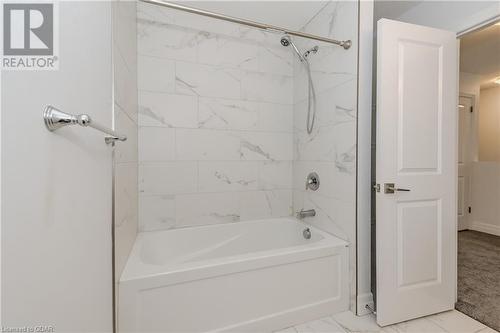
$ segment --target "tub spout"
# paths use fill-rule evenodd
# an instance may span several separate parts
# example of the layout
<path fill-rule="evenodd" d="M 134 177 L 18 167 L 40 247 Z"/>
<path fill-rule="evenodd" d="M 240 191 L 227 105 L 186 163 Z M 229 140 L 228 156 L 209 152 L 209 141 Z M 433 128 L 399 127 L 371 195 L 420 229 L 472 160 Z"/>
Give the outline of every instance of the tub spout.
<path fill-rule="evenodd" d="M 306 217 L 314 217 L 316 215 L 316 211 L 313 209 L 309 209 L 311 210 L 302 210 L 298 212 L 297 213 L 297 217 L 298 219 L 302 219 Z"/>

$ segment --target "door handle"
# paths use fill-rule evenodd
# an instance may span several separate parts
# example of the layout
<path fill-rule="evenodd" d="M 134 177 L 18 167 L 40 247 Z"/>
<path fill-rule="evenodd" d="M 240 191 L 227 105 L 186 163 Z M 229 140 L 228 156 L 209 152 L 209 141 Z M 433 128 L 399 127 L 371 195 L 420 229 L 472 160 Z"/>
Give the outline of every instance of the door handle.
<path fill-rule="evenodd" d="M 384 193 L 387 194 L 393 194 L 397 191 L 406 192 L 410 192 L 410 189 L 398 188 L 396 188 L 394 183 L 385 183 L 384 186 Z"/>

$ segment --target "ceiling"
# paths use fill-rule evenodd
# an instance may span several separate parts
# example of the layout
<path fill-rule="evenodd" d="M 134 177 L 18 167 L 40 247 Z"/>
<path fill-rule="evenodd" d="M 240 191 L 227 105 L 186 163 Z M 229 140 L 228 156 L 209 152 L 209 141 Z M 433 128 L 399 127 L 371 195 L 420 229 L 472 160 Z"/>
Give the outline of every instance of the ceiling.
<path fill-rule="evenodd" d="M 500 22 L 479 31 L 468 34 L 460 39 L 460 71 L 480 75 L 482 76 L 481 88 L 494 86 L 493 79 L 500 76 Z"/>
<path fill-rule="evenodd" d="M 272 25 L 292 30 L 300 30 L 320 9 L 326 5 L 328 1 L 264 1 L 266 0 L 256 1 L 236 0 L 234 1 L 179 1 L 183 5 L 206 10 L 218 13 Z"/>
<path fill-rule="evenodd" d="M 424 1 L 402 1 L 380 0 L 375 0 L 374 11 L 374 19 L 376 23 L 380 18 L 385 18 L 394 19 L 398 18 L 407 11 L 414 7 L 423 2 Z"/>

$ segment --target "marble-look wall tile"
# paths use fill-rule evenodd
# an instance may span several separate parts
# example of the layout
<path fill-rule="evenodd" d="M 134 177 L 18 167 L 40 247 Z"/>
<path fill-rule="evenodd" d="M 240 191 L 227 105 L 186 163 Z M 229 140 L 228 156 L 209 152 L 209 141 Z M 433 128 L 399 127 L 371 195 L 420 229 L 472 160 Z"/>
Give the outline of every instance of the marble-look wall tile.
<path fill-rule="evenodd" d="M 197 55 L 198 35 L 203 33 L 189 28 L 171 24 L 139 18 L 137 31 L 139 36 L 138 41 L 138 46 L 139 54 L 177 60 L 192 61 L 196 61 Z"/>
<path fill-rule="evenodd" d="M 290 216 L 292 213 L 292 190 L 269 190 L 267 191 L 257 191 L 241 192 L 239 197 L 241 207 L 240 216 L 241 220 L 250 220 L 267 218 L 272 217 L 277 217 Z"/>
<path fill-rule="evenodd" d="M 139 127 L 139 161 L 143 162 L 152 161 L 171 161 L 175 160 L 175 131 L 174 129 L 159 127 Z"/>
<path fill-rule="evenodd" d="M 182 11 L 165 8 L 140 2 L 138 5 L 138 12 L 137 14 L 138 20 L 142 20 L 159 23 L 165 23 L 166 25 L 177 26 L 183 28 L 188 28 L 194 31 L 199 31 L 208 32 L 220 35 L 238 37 L 242 35 L 241 30 L 240 32 L 241 25 L 233 23 L 221 21 L 215 21 L 214 19 L 194 14 L 187 13 Z"/>
<path fill-rule="evenodd" d="M 259 127 L 259 116 L 260 104 L 253 102 L 231 99 L 211 98 L 199 97 L 198 120 L 198 128 L 220 129 L 243 130 L 257 130 Z"/>
<path fill-rule="evenodd" d="M 137 185 L 138 171 L 137 161 L 129 163 L 123 163 L 115 164 L 114 187 L 114 222 L 115 244 L 115 263 L 118 274 L 118 278 L 124 268 L 137 234 L 138 224 L 138 189 Z"/>
<path fill-rule="evenodd" d="M 147 231 L 169 229 L 175 227 L 176 220 L 175 219 L 175 195 L 141 195 L 139 199 L 139 231 Z"/>
<path fill-rule="evenodd" d="M 293 91 L 293 79 L 291 76 L 270 74 L 257 72 L 247 72 L 244 76 L 240 76 L 241 88 L 241 95 L 244 99 L 257 101 L 287 104 L 293 104 L 293 99 L 292 95 Z"/>
<path fill-rule="evenodd" d="M 157 92 L 173 92 L 175 85 L 175 64 L 172 60 L 146 56 L 138 56 L 138 90 Z"/>
<path fill-rule="evenodd" d="M 176 158 L 179 160 L 189 160 L 194 161 L 198 160 L 227 161 L 240 160 L 240 140 L 237 133 L 229 131 L 206 130 L 176 129 Z"/>
<path fill-rule="evenodd" d="M 114 1 L 112 12 L 113 30 L 113 43 L 116 51 L 120 54 L 132 75 L 135 78 L 137 74 L 137 40 L 131 37 L 136 35 L 137 29 L 136 21 L 137 19 L 137 11 L 138 7 L 136 3 L 131 1 Z"/>
<path fill-rule="evenodd" d="M 153 230 L 272 217 L 289 216 L 292 211 L 292 161 L 294 154 L 294 102 L 293 97 L 294 53 L 280 45 L 278 35 L 229 23 L 150 5 L 139 3 L 137 29 L 139 64 L 139 152 L 140 230 Z"/>
<path fill-rule="evenodd" d="M 243 72 L 237 69 L 222 67 L 217 67 L 201 64 L 182 62 L 177 62 L 176 66 L 175 87 L 176 93 L 207 97 L 215 97 L 239 99 L 241 94 L 241 81 Z"/>
<path fill-rule="evenodd" d="M 196 97 L 192 96 L 153 92 L 139 91 L 139 125 L 142 126 L 177 127 L 190 128 L 197 128 L 198 118 L 198 102 Z"/>
<path fill-rule="evenodd" d="M 353 161 L 355 161 L 356 105 L 356 83 L 354 79 L 342 85 L 316 95 L 316 125 L 311 134 L 306 133 L 307 105 L 307 101 L 297 102 L 294 107 L 295 148 L 294 151 L 296 160 L 339 161 L 339 166 L 347 170 L 352 171 Z"/>
<path fill-rule="evenodd" d="M 287 161 L 293 159 L 293 133 L 282 133 L 278 132 L 274 133 L 270 132 L 243 132 L 239 134 L 241 140 L 239 151 L 241 159 L 246 160 L 257 160 L 280 161 Z"/>
<path fill-rule="evenodd" d="M 293 176 L 292 170 L 293 162 L 291 161 L 265 161 L 260 163 L 259 176 L 259 181 L 258 188 L 263 190 L 284 189 L 289 189 L 293 186 L 292 182 Z"/>
<path fill-rule="evenodd" d="M 220 67 L 231 67 L 254 71 L 258 71 L 259 49 L 253 42 L 233 37 L 227 37 L 222 35 L 211 33 L 206 33 L 198 46 L 198 62 L 204 64 Z"/>
<path fill-rule="evenodd" d="M 123 111 L 119 105 L 115 103 L 114 117 L 115 129 L 121 133 L 127 136 L 126 144 L 119 145 L 115 145 L 114 151 L 115 155 L 115 163 L 137 162 L 138 158 L 138 140 L 137 125 L 132 118 L 128 114 Z"/>
<path fill-rule="evenodd" d="M 258 65 L 257 70 L 261 72 L 280 75 L 293 76 L 294 62 L 295 58 L 293 53 L 287 48 L 281 47 L 280 40 L 281 36 L 275 34 L 275 38 L 272 42 L 271 45 L 261 44 L 260 45 L 258 56 Z"/>
<path fill-rule="evenodd" d="M 136 2 L 128 1 L 113 1 L 112 6 L 113 38 L 113 108 L 113 126 L 118 132 L 123 133 L 127 136 L 127 141 L 117 143 L 114 148 L 114 226 L 115 279 L 115 283 L 117 283 L 136 238 L 138 226 L 138 131 L 137 124 L 138 120 L 137 107 L 138 101 L 137 78 L 137 40 L 129 37 L 136 35 L 136 15 L 137 11 Z"/>
<path fill-rule="evenodd" d="M 274 132 L 293 132 L 293 123 L 294 109 L 292 104 L 263 103 L 259 103 L 259 114 L 258 129 L 260 130 Z"/>
<path fill-rule="evenodd" d="M 357 2 L 339 1 L 331 1 L 303 27 L 303 31 L 342 40 L 351 39 L 352 45 L 349 51 L 337 46 L 306 39 L 296 39 L 297 45 L 304 50 L 316 45 L 320 46 L 318 52 L 308 58 L 316 94 L 316 122 L 311 134 L 306 133 L 306 125 L 308 102 L 308 76 L 305 66 L 297 60 L 294 65 L 294 133 L 293 194 L 293 208 L 295 212 L 301 209 L 316 209 L 316 216 L 308 219 L 309 223 L 349 242 L 350 259 L 349 266 L 351 309 L 355 309 L 356 247 L 356 142 L 357 88 Z M 305 190 L 305 181 L 308 173 L 316 171 L 320 178 L 320 188 L 316 192 Z"/>
<path fill-rule="evenodd" d="M 199 162 L 199 186 L 198 190 L 201 192 L 215 192 L 240 191 L 257 190 L 259 183 L 259 172 L 260 162 L 244 162 L 238 161 L 236 162 L 220 161 L 214 162 Z"/>
<path fill-rule="evenodd" d="M 222 192 L 218 193 L 195 193 L 176 196 L 176 227 L 201 225 L 221 223 L 227 223 L 236 222 L 240 220 L 238 196 L 230 192 Z"/>
<path fill-rule="evenodd" d="M 144 195 L 169 195 L 183 193 L 192 193 L 197 191 L 197 186 L 198 170 L 196 162 L 166 162 L 160 163 L 142 163 L 139 167 L 139 192 Z"/>
<path fill-rule="evenodd" d="M 125 58 L 115 44 L 115 51 L 113 57 L 114 77 L 113 81 L 114 87 L 114 104 L 119 106 L 123 112 L 124 112 L 137 124 L 137 83 L 137 67 L 136 63 L 128 64 L 125 62 Z"/>

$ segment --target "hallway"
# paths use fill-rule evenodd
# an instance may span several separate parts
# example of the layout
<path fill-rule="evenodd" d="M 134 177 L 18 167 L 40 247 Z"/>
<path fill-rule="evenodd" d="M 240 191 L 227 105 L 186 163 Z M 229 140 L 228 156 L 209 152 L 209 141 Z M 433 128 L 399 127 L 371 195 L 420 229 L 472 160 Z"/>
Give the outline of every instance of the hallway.
<path fill-rule="evenodd" d="M 456 309 L 485 324 L 497 330 L 500 330 L 500 295 L 500 237 L 475 231 L 463 231 L 458 233 L 458 301 L 456 305 Z"/>

